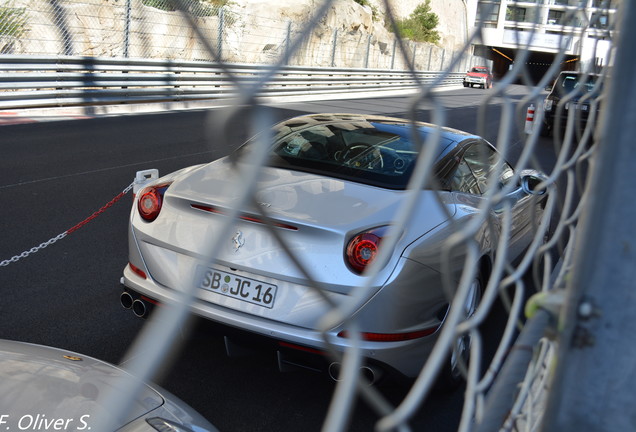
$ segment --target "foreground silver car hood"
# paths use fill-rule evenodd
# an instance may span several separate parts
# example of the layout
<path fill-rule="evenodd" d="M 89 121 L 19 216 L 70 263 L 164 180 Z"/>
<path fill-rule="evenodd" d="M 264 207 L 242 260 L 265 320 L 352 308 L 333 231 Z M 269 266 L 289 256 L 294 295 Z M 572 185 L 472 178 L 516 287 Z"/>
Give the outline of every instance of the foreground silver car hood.
<path fill-rule="evenodd" d="M 98 415 L 109 408 L 103 406 L 104 393 L 111 392 L 113 383 L 123 376 L 134 379 L 125 372 L 113 366 L 98 360 L 59 349 L 25 343 L 1 340 L 0 345 L 0 416 L 4 414 L 2 428 L 9 426 L 11 430 L 55 430 L 56 423 L 63 430 L 88 430 Z M 138 399 L 130 402 L 128 413 L 119 423 L 120 427 L 162 405 L 164 401 L 160 394 L 145 385 Z M 122 393 L 121 397 L 128 397 Z"/>

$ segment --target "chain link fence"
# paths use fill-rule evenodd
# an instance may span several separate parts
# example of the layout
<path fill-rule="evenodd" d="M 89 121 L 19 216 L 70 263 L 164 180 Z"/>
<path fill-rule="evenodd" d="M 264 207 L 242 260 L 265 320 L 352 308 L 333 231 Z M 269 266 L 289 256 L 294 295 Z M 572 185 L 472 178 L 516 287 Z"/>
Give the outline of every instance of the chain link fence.
<path fill-rule="evenodd" d="M 371 10 L 358 11 L 364 28 L 343 28 L 338 26 L 333 17 L 336 11 L 332 10 L 330 19 L 321 19 L 307 32 L 304 23 L 312 14 L 310 7 L 287 19 L 282 19 L 268 8 L 259 8 L 259 14 L 241 8 L 234 4 L 220 5 L 203 0 L 184 0 L 183 7 L 189 16 L 186 20 L 177 9 L 177 0 L 8 0 L 0 9 L 0 54 L 56 55 L 137 58 L 190 61 L 220 61 L 230 63 L 269 64 L 284 56 L 288 65 L 330 67 L 366 68 L 406 70 L 412 67 L 417 70 L 437 71 L 444 70 L 458 54 L 432 44 L 403 41 L 401 49 L 409 50 L 408 61 L 398 50 L 398 39 L 381 23 L 374 20 Z M 484 62 L 468 54 L 458 63 L 452 64 L 453 71 L 466 71 L 471 65 Z M 290 48 L 293 40 L 303 40 L 292 52 Z"/>
<path fill-rule="evenodd" d="M 564 306 L 565 289 L 571 289 L 571 276 L 579 271 L 576 246 L 587 233 L 579 230 L 579 222 L 590 205 L 590 177 L 599 161 L 599 145 L 608 146 L 601 129 L 590 122 L 582 127 L 572 109 L 566 126 L 552 137 L 555 162 L 544 185 L 551 190 L 546 207 L 546 216 L 536 228 L 535 239 L 519 264 L 506 261 L 506 244 L 498 245 L 501 259 L 493 264 L 483 301 L 475 316 L 447 324 L 435 350 L 405 397 L 397 406 L 388 402 L 374 386 L 358 386 L 356 373 L 348 373 L 359 360 L 356 350 L 346 353 L 343 362 L 343 379 L 339 381 L 322 429 L 326 431 L 344 430 L 355 399 L 361 397 L 381 415 L 377 430 L 409 430 L 409 419 L 431 394 L 437 370 L 451 348 L 454 337 L 470 333 L 473 341 L 470 364 L 466 365 L 466 384 L 460 430 L 501 430 L 534 431 L 544 428 L 544 415 L 560 363 L 556 351 L 566 349 L 571 341 L 560 331 L 571 324 L 558 322 Z M 320 1 L 304 22 L 270 20 L 200 1 L 96 0 L 69 1 L 57 0 L 44 1 L 14 0 L 3 5 L 0 26 L 0 48 L 4 54 L 49 54 L 122 57 L 175 58 L 205 61 L 271 63 L 271 72 L 264 71 L 259 83 L 242 87 L 237 76 L 236 85 L 243 91 L 225 117 L 244 115 L 247 108 L 254 115 L 251 129 L 258 130 L 270 124 L 264 110 L 252 103 L 259 84 L 267 81 L 278 67 L 286 64 L 409 69 L 438 69 L 449 73 L 467 69 L 472 44 L 480 40 L 480 27 L 474 29 L 462 51 L 450 53 L 433 46 L 413 43 L 396 37 L 386 43 L 364 34 L 345 35 L 324 25 L 324 18 L 335 1 Z M 525 108 L 531 103 L 540 108 L 546 86 L 564 65 L 558 53 L 541 81 L 521 101 L 511 101 L 505 89 L 517 80 L 527 84 L 526 46 L 519 45 L 516 62 L 487 99 L 500 97 L 505 101 L 496 146 L 506 156 L 511 140 L 524 143 L 516 168 L 541 168 L 534 157 L 538 147 L 540 128 L 534 127 L 529 135 L 516 136 L 515 121 L 524 118 Z M 189 311 L 195 284 L 184 284 L 184 302 L 161 310 L 157 319 L 149 322 L 128 357 L 136 359 L 129 367 L 141 377 L 150 379 L 170 352 L 172 340 Z M 482 365 L 484 336 L 480 326 L 499 296 L 508 309 L 508 320 L 495 353 L 488 365 Z M 422 85 L 418 97 L 413 99 L 411 112 L 426 104 L 432 107 L 432 118 L 443 120 L 443 109 L 429 85 Z M 446 246 L 448 250 L 459 247 L 470 250 L 474 233 L 468 228 Z M 243 201 L 249 200 L 257 175 L 246 173 L 238 195 Z M 501 194 L 491 191 L 485 194 L 484 209 L 501 206 Z M 113 399 L 111 414 L 125 409 L 127 401 Z M 611 100 L 604 99 L 604 123 L 613 114 Z M 486 126 L 484 104 L 475 129 L 482 132 Z M 464 275 L 476 273 L 477 262 L 465 262 Z M 449 286 L 447 292 L 465 293 L 469 277 L 458 288 Z M 385 10 L 389 22 L 395 22 L 387 0 Z M 346 320 L 346 310 L 333 309 L 334 314 Z M 609 66 L 604 65 L 601 76 L 607 81 Z M 538 109 L 536 122 L 540 124 L 544 113 Z M 593 3 L 600 12 L 607 2 Z M 129 392 L 136 392 L 135 384 L 129 383 Z M 241 28 L 250 28 L 250 33 L 237 32 Z"/>

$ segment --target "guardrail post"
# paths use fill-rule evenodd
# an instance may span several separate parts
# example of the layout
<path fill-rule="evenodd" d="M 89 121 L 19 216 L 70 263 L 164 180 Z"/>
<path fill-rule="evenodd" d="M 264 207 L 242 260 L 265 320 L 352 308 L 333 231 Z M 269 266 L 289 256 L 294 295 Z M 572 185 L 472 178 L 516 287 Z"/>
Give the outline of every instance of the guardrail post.
<path fill-rule="evenodd" d="M 439 70 L 442 71 L 444 70 L 444 66 L 445 54 L 446 50 L 444 49 L 442 52 L 440 68 Z"/>
<path fill-rule="evenodd" d="M 428 65 L 427 70 L 429 71 L 433 70 L 431 69 L 431 65 L 433 50 L 433 46 L 431 46 L 429 50 L 429 54 Z"/>

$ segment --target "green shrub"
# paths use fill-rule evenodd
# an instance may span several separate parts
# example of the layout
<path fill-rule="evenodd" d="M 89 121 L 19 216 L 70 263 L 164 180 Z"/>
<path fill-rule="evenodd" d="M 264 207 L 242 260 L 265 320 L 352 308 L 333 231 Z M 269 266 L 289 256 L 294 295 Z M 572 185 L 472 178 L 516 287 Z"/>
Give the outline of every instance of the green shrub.
<path fill-rule="evenodd" d="M 176 11 L 176 5 L 174 1 L 170 0 L 142 0 L 142 4 L 146 6 L 152 7 L 160 10 L 167 11 Z"/>
<path fill-rule="evenodd" d="M 439 23 L 439 16 L 431 11 L 430 0 L 425 0 L 425 2 L 418 5 L 407 19 L 396 21 L 397 31 L 401 37 L 409 39 L 418 42 L 425 42 L 436 43 L 440 41 L 440 33 L 435 29 Z"/>
<path fill-rule="evenodd" d="M 202 17 L 218 15 L 219 8 L 225 6 L 230 0 L 183 0 L 183 4 L 192 15 Z M 172 12 L 178 10 L 178 0 L 142 0 L 142 3 L 147 6 L 155 8 L 160 10 Z"/>
<path fill-rule="evenodd" d="M 2 6 L 0 9 L 0 36 L 20 37 L 26 30 L 26 20 L 27 22 L 26 8 L 17 8 Z"/>

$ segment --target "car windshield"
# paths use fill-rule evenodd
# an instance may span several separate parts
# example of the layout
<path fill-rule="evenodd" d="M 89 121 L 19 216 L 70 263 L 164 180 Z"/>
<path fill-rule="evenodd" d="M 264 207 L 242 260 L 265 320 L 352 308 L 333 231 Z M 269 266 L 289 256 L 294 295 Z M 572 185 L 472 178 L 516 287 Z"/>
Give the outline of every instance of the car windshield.
<path fill-rule="evenodd" d="M 473 67 L 471 71 L 471 72 L 482 73 L 487 73 L 487 69 L 478 67 Z"/>
<path fill-rule="evenodd" d="M 289 123 L 275 127 L 275 139 L 268 165 L 281 168 L 318 174 L 391 189 L 405 189 L 411 175 L 418 153 L 416 146 L 411 138 L 412 126 L 408 123 L 399 123 L 365 120 L 343 122 L 319 122 L 308 127 L 290 128 Z M 439 153 L 453 141 L 448 138 L 442 137 L 439 143 Z M 428 128 L 419 126 L 420 137 L 425 141 Z"/>

